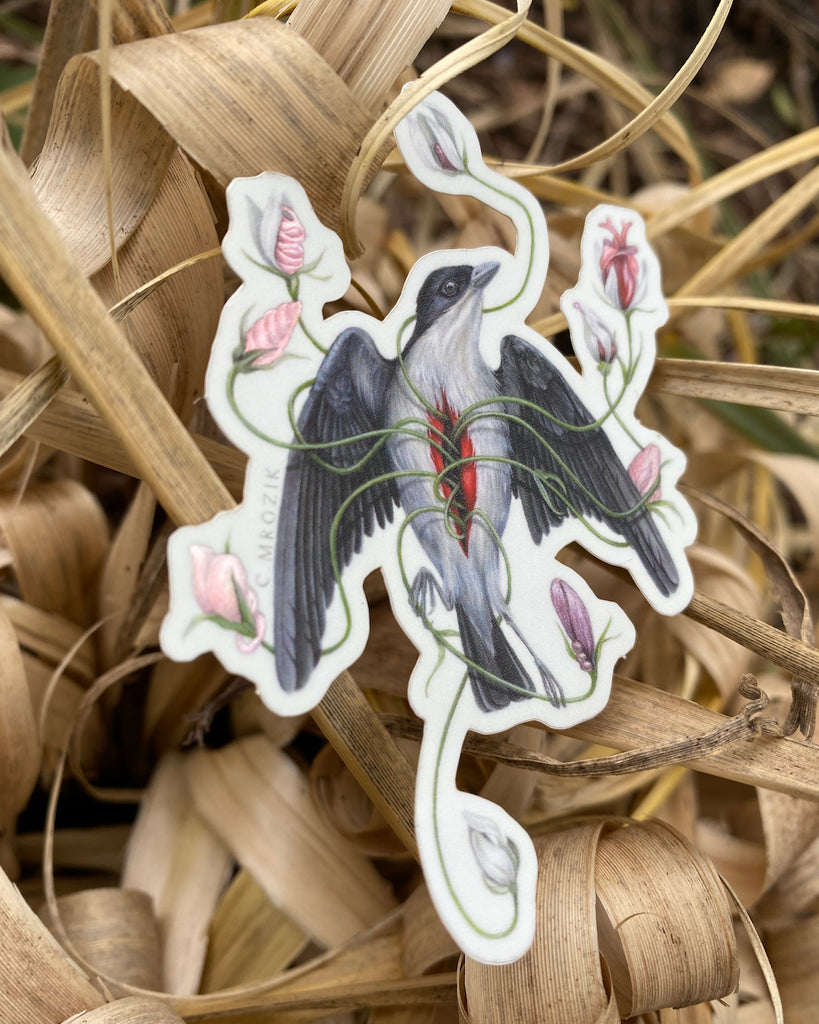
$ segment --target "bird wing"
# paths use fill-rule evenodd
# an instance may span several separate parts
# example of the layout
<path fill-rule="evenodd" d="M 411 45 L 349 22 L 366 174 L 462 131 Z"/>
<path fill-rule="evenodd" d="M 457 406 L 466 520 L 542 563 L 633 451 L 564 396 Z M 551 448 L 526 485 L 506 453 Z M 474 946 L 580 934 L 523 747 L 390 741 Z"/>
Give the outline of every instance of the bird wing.
<path fill-rule="evenodd" d="M 669 595 L 679 583 L 676 568 L 639 491 L 620 460 L 602 426 L 594 426 L 595 420 L 560 371 L 529 342 L 509 334 L 502 341 L 500 366 L 496 373 L 501 394 L 520 401 L 508 403 L 510 448 L 512 455 L 512 494 L 521 501 L 532 539 L 536 543 L 568 517 L 584 516 L 604 522 L 633 546 L 661 593 Z"/>
<path fill-rule="evenodd" d="M 351 327 L 340 334 L 325 357 L 298 420 L 297 443 L 322 445 L 312 449 L 293 448 L 288 458 L 277 534 L 274 573 L 274 641 L 278 680 L 285 691 L 292 692 L 303 687 L 321 655 L 327 608 L 333 597 L 341 572 L 361 549 L 363 538 L 391 521 L 398 494 L 392 479 L 377 480 L 391 471 L 383 435 L 361 437 L 383 427 L 384 399 L 394 371 L 394 362 L 383 358 L 366 331 Z"/>

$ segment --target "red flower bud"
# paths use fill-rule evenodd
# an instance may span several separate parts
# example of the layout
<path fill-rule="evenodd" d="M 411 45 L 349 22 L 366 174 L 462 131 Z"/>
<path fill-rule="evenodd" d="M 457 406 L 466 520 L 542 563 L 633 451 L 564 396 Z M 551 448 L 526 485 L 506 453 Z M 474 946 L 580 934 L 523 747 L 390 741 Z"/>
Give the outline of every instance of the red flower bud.
<path fill-rule="evenodd" d="M 637 258 L 638 247 L 628 244 L 627 237 L 632 222 L 624 222 L 618 230 L 608 218 L 599 226 L 612 234 L 612 239 L 604 239 L 600 263 L 600 270 L 605 291 L 610 300 L 617 303 L 622 310 L 630 309 L 635 299 L 640 269 Z M 613 270 L 614 276 L 609 278 Z"/>

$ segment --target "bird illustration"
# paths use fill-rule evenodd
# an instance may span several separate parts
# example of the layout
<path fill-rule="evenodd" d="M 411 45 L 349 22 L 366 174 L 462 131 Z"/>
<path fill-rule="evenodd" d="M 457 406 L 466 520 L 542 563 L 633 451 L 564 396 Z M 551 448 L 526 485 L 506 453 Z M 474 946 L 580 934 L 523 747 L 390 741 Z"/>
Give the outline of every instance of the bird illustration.
<path fill-rule="evenodd" d="M 646 503 L 605 433 L 556 367 L 529 342 L 510 334 L 502 339 L 500 366 L 494 371 L 480 354 L 484 290 L 500 268 L 497 261 L 433 269 L 418 291 L 414 329 L 402 351 L 393 359 L 384 358 L 367 332 L 354 326 L 340 332 L 325 357 L 297 422 L 295 445 L 288 458 L 275 552 L 274 641 L 278 680 L 286 692 L 303 688 L 321 656 L 327 609 L 337 590 L 341 573 L 376 530 L 392 522 L 397 507 L 407 519 L 430 565 L 417 572 L 407 597 L 424 621 L 437 601 L 455 614 L 465 666 L 477 706 L 488 713 L 540 692 L 556 706 L 564 702 L 561 686 L 516 625 L 506 602 L 500 547 L 513 499 L 519 500 L 534 544 L 570 516 L 600 521 L 633 548 L 660 594 L 668 597 L 679 585 L 677 570 Z M 539 676 L 540 690 L 509 638 L 512 633 L 529 653 Z"/>

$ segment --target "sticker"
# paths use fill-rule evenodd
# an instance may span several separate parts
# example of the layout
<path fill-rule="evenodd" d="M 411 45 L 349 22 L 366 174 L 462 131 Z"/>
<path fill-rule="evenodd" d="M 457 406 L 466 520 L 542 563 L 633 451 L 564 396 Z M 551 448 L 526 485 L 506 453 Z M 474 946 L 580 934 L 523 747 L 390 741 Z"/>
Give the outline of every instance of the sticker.
<path fill-rule="evenodd" d="M 355 311 L 323 319 L 323 305 L 343 295 L 351 281 L 339 238 L 319 223 L 300 184 L 272 172 L 231 182 L 227 194 L 231 225 L 222 248 L 243 283 L 224 307 L 205 384 L 209 409 L 226 435 L 249 456 L 243 504 L 201 525 L 179 529 L 169 541 L 170 607 L 160 635 L 165 652 L 181 661 L 212 650 L 229 671 L 253 680 L 264 703 L 281 715 L 306 713 L 364 649 L 370 628 L 362 581 L 377 567 L 384 573 L 395 617 L 420 652 L 408 689 L 411 706 L 425 723 L 417 776 L 416 829 L 425 877 L 437 910 L 456 942 L 473 958 L 490 964 L 514 961 L 529 948 L 535 929 L 536 857 L 530 840 L 519 824 L 490 801 L 459 791 L 454 777 L 467 731 L 492 734 L 530 720 L 560 730 L 599 714 L 608 700 L 614 666 L 634 644 L 635 629 L 618 605 L 598 599 L 581 577 L 555 560 L 562 547 L 576 541 L 601 560 L 627 569 L 651 605 L 668 615 L 688 605 L 694 589 L 684 549 L 696 536 L 695 516 L 675 488 L 685 460 L 663 437 L 639 424 L 634 412 L 655 360 L 655 330 L 667 319 L 658 266 L 637 213 L 601 205 L 586 219 L 579 282 L 562 299 L 581 373 L 524 323 L 544 287 L 549 243 L 541 207 L 524 188 L 485 167 L 472 126 L 449 101 L 435 93 L 402 122 L 395 135 L 407 165 L 419 180 L 436 191 L 474 197 L 511 219 L 519 237 L 514 255 L 497 248 L 432 252 L 414 264 L 398 301 L 383 322 Z"/>

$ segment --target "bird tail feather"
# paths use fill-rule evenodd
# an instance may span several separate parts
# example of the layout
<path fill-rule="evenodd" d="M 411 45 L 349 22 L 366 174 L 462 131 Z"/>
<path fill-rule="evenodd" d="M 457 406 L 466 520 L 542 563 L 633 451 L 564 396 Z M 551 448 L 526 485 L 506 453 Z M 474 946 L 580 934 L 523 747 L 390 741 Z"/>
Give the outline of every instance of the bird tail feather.
<path fill-rule="evenodd" d="M 667 597 L 674 593 L 679 585 L 679 575 L 670 553 L 662 538 L 656 525 L 650 515 L 646 515 L 629 524 L 627 530 L 623 530 L 625 538 L 636 552 L 661 594 Z"/>
<path fill-rule="evenodd" d="M 456 603 L 457 620 L 465 658 L 471 663 L 468 672 L 474 696 L 479 707 L 486 712 L 502 709 L 512 702 L 525 699 L 535 691 L 535 686 L 489 607 L 484 614 L 475 615 L 461 603 Z"/>

